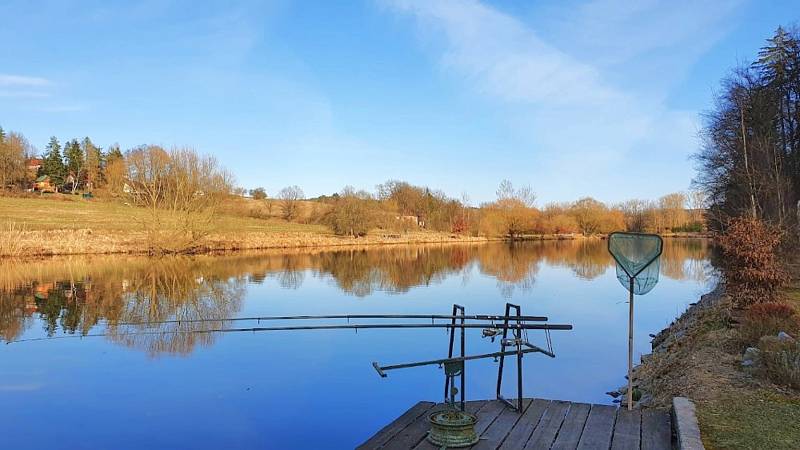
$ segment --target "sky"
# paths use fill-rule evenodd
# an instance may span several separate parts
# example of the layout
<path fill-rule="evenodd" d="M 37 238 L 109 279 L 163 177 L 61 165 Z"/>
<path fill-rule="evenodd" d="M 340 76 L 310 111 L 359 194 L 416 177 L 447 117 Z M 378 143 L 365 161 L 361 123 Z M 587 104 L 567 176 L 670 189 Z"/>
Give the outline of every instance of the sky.
<path fill-rule="evenodd" d="M 384 180 L 399 179 L 441 190 L 458 199 L 465 195 L 473 205 L 493 199 L 500 180 L 533 187 L 539 205 L 590 196 L 610 203 L 632 198 L 655 198 L 671 192 L 688 190 L 695 171 L 690 156 L 699 149 L 702 114 L 713 105 L 714 91 L 734 66 L 750 62 L 778 26 L 797 24 L 800 14 L 797 1 L 631 1 L 425 0 L 305 1 L 31 1 L 1 0 L 0 9 L 0 124 L 4 129 L 22 132 L 40 152 L 52 135 L 63 140 L 88 136 L 103 148 L 115 143 L 126 149 L 145 144 L 188 146 L 217 158 L 243 188 L 265 187 L 269 195 L 288 185 L 300 185 L 308 197 L 340 191 L 346 185 L 371 191 Z"/>

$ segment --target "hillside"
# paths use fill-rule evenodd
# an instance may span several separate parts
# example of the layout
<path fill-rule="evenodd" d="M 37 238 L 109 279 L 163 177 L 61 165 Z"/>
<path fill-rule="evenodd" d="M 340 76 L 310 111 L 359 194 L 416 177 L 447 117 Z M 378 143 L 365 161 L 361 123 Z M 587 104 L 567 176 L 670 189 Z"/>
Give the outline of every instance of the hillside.
<path fill-rule="evenodd" d="M 130 206 L 118 201 L 98 199 L 85 200 L 78 196 L 62 195 L 50 195 L 42 197 L 0 197 L 0 256 L 25 256 L 63 254 L 147 253 L 146 239 L 143 224 L 147 219 L 146 210 Z M 407 233 L 384 233 L 378 230 L 359 238 L 336 236 L 325 226 L 316 224 L 289 222 L 279 218 L 279 208 L 273 207 L 271 212 L 265 203 L 246 199 L 234 199 L 225 204 L 215 218 L 213 231 L 197 251 L 218 251 L 248 249 L 307 247 L 435 242 L 466 242 L 487 241 L 482 238 L 474 238 L 420 230 Z M 307 220 L 314 210 L 324 210 L 326 205 L 314 202 L 303 202 L 299 221 Z"/>

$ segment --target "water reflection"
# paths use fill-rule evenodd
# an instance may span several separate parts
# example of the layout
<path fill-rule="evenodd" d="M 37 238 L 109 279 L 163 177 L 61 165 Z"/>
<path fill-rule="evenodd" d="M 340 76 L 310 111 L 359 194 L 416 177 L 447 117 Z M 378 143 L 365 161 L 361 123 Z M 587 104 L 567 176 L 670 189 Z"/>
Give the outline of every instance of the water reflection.
<path fill-rule="evenodd" d="M 579 278 L 589 280 L 599 277 L 613 267 L 613 260 L 606 251 L 605 240 L 570 241 L 460 246 L 409 246 L 368 250 L 356 249 L 305 252 L 295 251 L 227 256 L 206 256 L 151 259 L 140 257 L 89 257 L 0 262 L 0 337 L 6 341 L 18 339 L 29 330 L 33 333 L 38 323 L 44 335 L 104 333 L 114 342 L 155 355 L 164 354 L 188 354 L 198 347 L 213 344 L 214 333 L 190 333 L 225 327 L 224 319 L 234 317 L 240 312 L 248 283 L 261 284 L 273 279 L 284 289 L 299 289 L 308 275 L 329 280 L 343 292 L 364 298 L 376 291 L 403 293 L 414 287 L 435 284 L 453 276 L 468 277 L 472 269 L 495 279 L 500 293 L 505 298 L 534 289 L 541 265 L 567 267 Z M 661 266 L 662 275 L 671 279 L 703 281 L 706 276 L 707 241 L 703 240 L 666 240 Z M 166 320 L 180 320 L 154 326 L 141 323 Z"/>

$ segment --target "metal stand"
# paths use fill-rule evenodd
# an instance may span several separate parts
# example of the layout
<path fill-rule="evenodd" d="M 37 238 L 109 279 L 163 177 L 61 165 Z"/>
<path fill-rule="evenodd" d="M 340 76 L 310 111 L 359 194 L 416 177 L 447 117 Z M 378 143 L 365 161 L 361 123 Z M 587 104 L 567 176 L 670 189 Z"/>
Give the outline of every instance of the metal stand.
<path fill-rule="evenodd" d="M 522 325 L 521 314 L 521 306 L 508 303 L 506 304 L 503 335 L 501 342 L 501 347 L 498 372 L 496 395 L 497 399 L 505 403 L 519 412 L 522 411 L 523 396 L 522 383 L 522 362 L 523 352 L 522 348 L 523 344 L 522 330 L 518 328 L 513 329 L 513 339 L 508 340 L 508 327 L 511 316 L 511 308 L 516 311 L 516 320 L 518 325 Z M 516 403 L 504 398 L 501 393 L 504 366 L 506 350 L 506 346 L 516 346 L 517 368 L 517 396 Z"/>
<path fill-rule="evenodd" d="M 448 355 L 448 359 L 453 358 L 454 344 L 456 328 L 457 313 L 460 313 L 460 324 L 465 325 L 465 307 L 454 303 L 451 322 L 453 326 L 450 330 L 450 334 Z M 461 361 L 462 367 L 460 373 L 460 381 L 459 385 L 460 395 L 460 407 L 461 411 L 465 411 L 465 362 Z M 449 397 L 454 402 L 454 396 L 450 386 L 454 387 L 456 375 L 445 377 L 444 397 L 446 402 Z M 460 327 L 460 357 L 465 358 L 465 327 Z"/>

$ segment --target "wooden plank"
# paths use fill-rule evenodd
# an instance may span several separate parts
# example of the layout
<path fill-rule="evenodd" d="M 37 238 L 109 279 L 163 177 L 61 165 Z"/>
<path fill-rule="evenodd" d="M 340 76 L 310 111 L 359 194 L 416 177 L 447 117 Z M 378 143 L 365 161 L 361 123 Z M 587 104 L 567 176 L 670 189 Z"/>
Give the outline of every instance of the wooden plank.
<path fill-rule="evenodd" d="M 482 400 L 484 401 L 466 401 L 466 411 L 476 415 L 479 414 L 480 410 L 488 404 L 488 401 Z M 416 450 L 439 450 L 442 448 L 431 443 L 426 439 L 424 439 L 413 448 Z M 426 413 L 426 417 L 428 416 Z"/>
<path fill-rule="evenodd" d="M 672 440 L 671 417 L 669 412 L 664 410 L 650 409 L 642 410 L 642 423 L 641 427 L 642 431 L 641 450 L 671 450 L 672 446 Z"/>
<path fill-rule="evenodd" d="M 552 401 L 540 399 L 534 399 L 525 411 L 523 415 L 517 423 L 512 429 L 500 447 L 500 450 L 517 450 L 522 448 L 529 439 L 534 430 L 538 424 L 544 412 L 549 406 Z"/>
<path fill-rule="evenodd" d="M 412 423 L 405 428 L 380 448 L 390 450 L 407 450 L 413 448 L 425 439 L 430 428 L 428 416 L 437 410 L 445 408 L 443 404 L 438 404 L 418 418 Z"/>
<path fill-rule="evenodd" d="M 471 448 L 478 450 L 494 450 L 498 448 L 512 429 L 520 419 L 531 403 L 531 399 L 523 399 L 523 409 L 522 413 L 518 412 L 510 407 L 506 407 L 492 424 L 480 436 L 480 441 Z"/>
<path fill-rule="evenodd" d="M 588 416 L 592 405 L 581 403 L 572 403 L 559 432 L 555 442 L 552 447 L 552 450 L 576 450 Z"/>
<path fill-rule="evenodd" d="M 641 410 L 632 410 L 630 411 L 625 408 L 619 408 L 612 438 L 612 450 L 640 450 L 641 423 Z"/>
<path fill-rule="evenodd" d="M 478 420 L 475 426 L 475 431 L 480 437 L 486 430 L 503 411 L 507 407 L 504 403 L 498 400 L 490 400 L 477 412 Z"/>
<path fill-rule="evenodd" d="M 549 449 L 554 441 L 569 408 L 569 402 L 559 401 L 552 401 L 540 420 L 538 425 L 534 430 L 530 438 L 524 448 L 525 450 L 534 449 Z"/>
<path fill-rule="evenodd" d="M 592 405 L 582 434 L 578 446 L 578 450 L 589 450 L 606 449 L 610 448 L 614 426 L 616 416 L 617 408 L 613 406 L 603 405 Z"/>
<path fill-rule="evenodd" d="M 366 441 L 356 448 L 366 450 L 379 448 L 400 432 L 405 428 L 434 407 L 436 403 L 421 401 L 410 408 L 399 417 L 387 425 Z"/>

